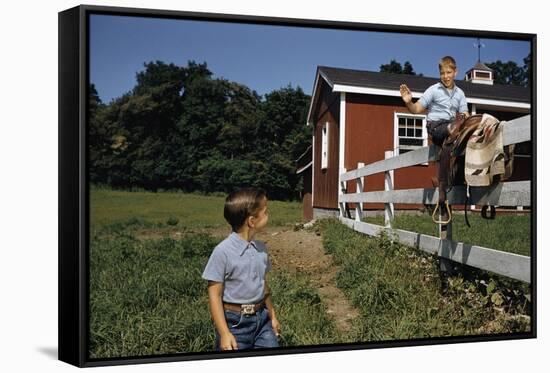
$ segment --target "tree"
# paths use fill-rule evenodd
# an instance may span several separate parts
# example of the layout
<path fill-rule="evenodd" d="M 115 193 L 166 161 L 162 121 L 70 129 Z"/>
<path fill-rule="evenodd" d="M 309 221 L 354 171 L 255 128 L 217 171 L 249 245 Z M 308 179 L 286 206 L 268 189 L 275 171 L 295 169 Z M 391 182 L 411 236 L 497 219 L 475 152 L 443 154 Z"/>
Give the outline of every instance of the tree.
<path fill-rule="evenodd" d="M 380 65 L 380 72 L 397 74 L 401 74 L 403 73 L 403 69 L 400 63 L 393 59 L 392 59 L 389 64 L 386 64 Z"/>
<path fill-rule="evenodd" d="M 396 60 L 392 59 L 389 64 L 384 64 L 380 65 L 380 72 L 399 74 L 416 75 L 416 73 L 415 73 L 412 65 L 409 61 L 405 61 L 403 68 L 401 64 L 402 63 L 397 62 Z"/>
<path fill-rule="evenodd" d="M 256 158 L 267 162 L 267 173 L 263 175 L 266 186 L 271 188 L 272 198 L 285 199 L 290 197 L 299 198 L 298 186 L 299 178 L 295 173 L 294 161 L 304 152 L 311 143 L 311 127 L 305 125 L 311 96 L 306 95 L 300 87 L 294 88 L 288 86 L 272 92 L 265 96 L 265 100 L 262 104 L 262 112 L 263 118 L 259 124 L 256 134 L 258 141 L 258 150 Z"/>
<path fill-rule="evenodd" d="M 523 68 L 525 76 L 526 82 L 525 81 L 525 86 L 530 86 L 531 79 L 532 65 L 532 57 L 530 52 L 529 55 L 523 59 L 524 64 Z"/>
<path fill-rule="evenodd" d="M 416 73 L 415 73 L 411 63 L 408 61 L 407 60 L 404 64 L 403 70 L 403 74 L 412 75 L 416 75 Z"/>
<path fill-rule="evenodd" d="M 90 88 L 91 127 L 90 132 L 90 175 L 93 183 L 106 184 L 116 188 L 140 187 L 155 191 L 160 188 L 177 188 L 185 191 L 228 192 L 237 187 L 248 185 L 265 188 L 273 199 L 290 199 L 299 197 L 298 182 L 294 162 L 311 143 L 311 128 L 305 125 L 310 98 L 299 88 L 286 87 L 261 97 L 245 85 L 223 79 L 214 79 L 205 62 L 201 65 L 190 60 L 185 68 L 157 61 L 144 64 L 145 69 L 136 74 L 136 85 L 131 91 L 105 105 L 101 103 L 94 86 Z"/>
<path fill-rule="evenodd" d="M 504 62 L 500 60 L 490 63 L 486 63 L 486 66 L 493 70 L 494 83 L 499 84 L 527 86 L 529 85 L 530 73 L 530 55 L 524 59 L 524 66 L 518 66 L 517 62 L 511 61 Z"/>

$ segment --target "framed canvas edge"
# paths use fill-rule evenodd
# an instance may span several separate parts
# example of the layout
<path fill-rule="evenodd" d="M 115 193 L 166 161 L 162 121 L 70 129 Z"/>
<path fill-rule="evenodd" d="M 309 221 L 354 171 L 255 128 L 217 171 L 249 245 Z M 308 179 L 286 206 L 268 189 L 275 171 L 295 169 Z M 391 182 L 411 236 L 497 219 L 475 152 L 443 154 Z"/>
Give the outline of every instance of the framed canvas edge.
<path fill-rule="evenodd" d="M 309 346 L 231 353 L 215 352 L 94 359 L 89 358 L 89 261 L 89 195 L 87 155 L 87 128 L 89 68 L 89 16 L 93 14 L 181 19 L 325 28 L 337 29 L 458 36 L 474 35 L 485 37 L 523 40 L 531 42 L 532 63 L 531 90 L 531 129 L 532 139 L 536 140 L 536 46 L 537 34 L 523 33 L 383 24 L 228 14 L 120 7 L 81 5 L 58 13 L 59 96 L 58 151 L 59 156 L 58 225 L 59 242 L 58 247 L 58 304 L 59 308 L 58 321 L 59 360 L 80 367 L 89 367 L 229 358 L 385 348 L 525 339 L 536 338 L 536 308 L 537 304 L 536 287 L 536 141 L 533 141 L 532 176 L 531 190 L 533 204 L 532 209 L 531 238 L 532 244 L 531 261 L 532 309 L 531 332 L 527 333 L 481 335 L 393 341 Z M 72 35 L 61 31 L 68 27 L 78 35 Z M 77 78 L 75 82 L 65 76 L 68 71 Z M 67 159 L 66 154 L 77 153 L 77 159 Z M 77 132 L 70 125 L 78 122 Z"/>

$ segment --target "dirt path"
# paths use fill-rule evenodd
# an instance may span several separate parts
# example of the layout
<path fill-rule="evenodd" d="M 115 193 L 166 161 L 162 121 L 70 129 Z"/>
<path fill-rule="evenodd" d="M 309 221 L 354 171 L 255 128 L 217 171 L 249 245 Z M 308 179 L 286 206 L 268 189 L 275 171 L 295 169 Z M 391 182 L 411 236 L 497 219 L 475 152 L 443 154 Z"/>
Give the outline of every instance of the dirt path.
<path fill-rule="evenodd" d="M 304 274 L 309 278 L 311 286 L 318 291 L 330 317 L 334 320 L 337 329 L 344 332 L 350 330 L 352 320 L 358 316 L 358 311 L 352 307 L 348 300 L 340 289 L 336 287 L 335 277 L 340 268 L 333 263 L 332 256 L 326 253 L 322 244 L 322 237 L 313 231 L 301 229 L 296 231 L 288 227 L 268 227 L 265 231 L 258 234 L 256 238 L 266 243 L 269 251 L 272 264 L 274 270 L 283 269 L 291 273 L 299 273 Z M 175 227 L 160 232 L 156 229 L 147 229 L 139 231 L 138 238 L 143 239 L 157 239 L 168 236 L 178 240 L 186 233 L 208 233 L 220 239 L 225 238 L 229 232 L 228 227 L 191 230 L 184 232 Z"/>
<path fill-rule="evenodd" d="M 295 231 L 287 228 L 274 228 L 258 234 L 257 238 L 265 242 L 269 250 L 274 270 L 282 268 L 293 273 L 302 273 L 308 276 L 312 285 L 319 293 L 323 302 L 327 308 L 327 312 L 332 318 L 340 331 L 348 331 L 351 327 L 351 321 L 358 316 L 358 311 L 352 307 L 348 300 L 340 289 L 336 287 L 335 277 L 339 269 L 333 262 L 331 255 L 327 254 L 323 248 L 321 236 L 312 231 L 304 230 Z"/>

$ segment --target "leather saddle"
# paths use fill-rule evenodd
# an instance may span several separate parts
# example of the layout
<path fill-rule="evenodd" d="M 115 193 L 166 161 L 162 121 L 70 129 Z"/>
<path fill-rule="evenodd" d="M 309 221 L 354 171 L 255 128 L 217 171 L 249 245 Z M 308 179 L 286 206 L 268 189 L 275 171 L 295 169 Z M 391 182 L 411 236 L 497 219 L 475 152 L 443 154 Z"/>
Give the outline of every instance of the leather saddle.
<path fill-rule="evenodd" d="M 465 150 L 469 139 L 480 123 L 483 115 L 473 115 L 465 119 L 462 114 L 457 113 L 455 121 L 451 125 L 447 136 L 441 146 L 438 177 L 437 183 L 439 194 L 439 199 L 431 217 L 435 223 L 446 225 L 452 220 L 452 214 L 447 201 L 447 193 L 453 186 L 465 184 L 464 171 L 464 160 Z M 442 216 L 441 220 L 437 220 L 435 216 L 440 207 Z M 446 207 L 446 211 L 443 210 L 443 202 Z M 469 223 L 466 216 L 466 221 L 469 227 Z"/>

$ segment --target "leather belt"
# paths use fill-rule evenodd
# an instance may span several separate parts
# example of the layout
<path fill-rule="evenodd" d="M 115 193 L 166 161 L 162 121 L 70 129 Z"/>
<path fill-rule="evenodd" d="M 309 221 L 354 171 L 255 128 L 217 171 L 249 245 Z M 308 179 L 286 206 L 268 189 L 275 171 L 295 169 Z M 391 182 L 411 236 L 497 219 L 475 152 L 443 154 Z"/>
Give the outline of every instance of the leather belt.
<path fill-rule="evenodd" d="M 260 303 L 252 304 L 245 304 L 223 303 L 223 309 L 241 313 L 245 315 L 252 315 L 259 311 L 260 310 L 265 307 L 265 301 L 262 300 Z"/>

